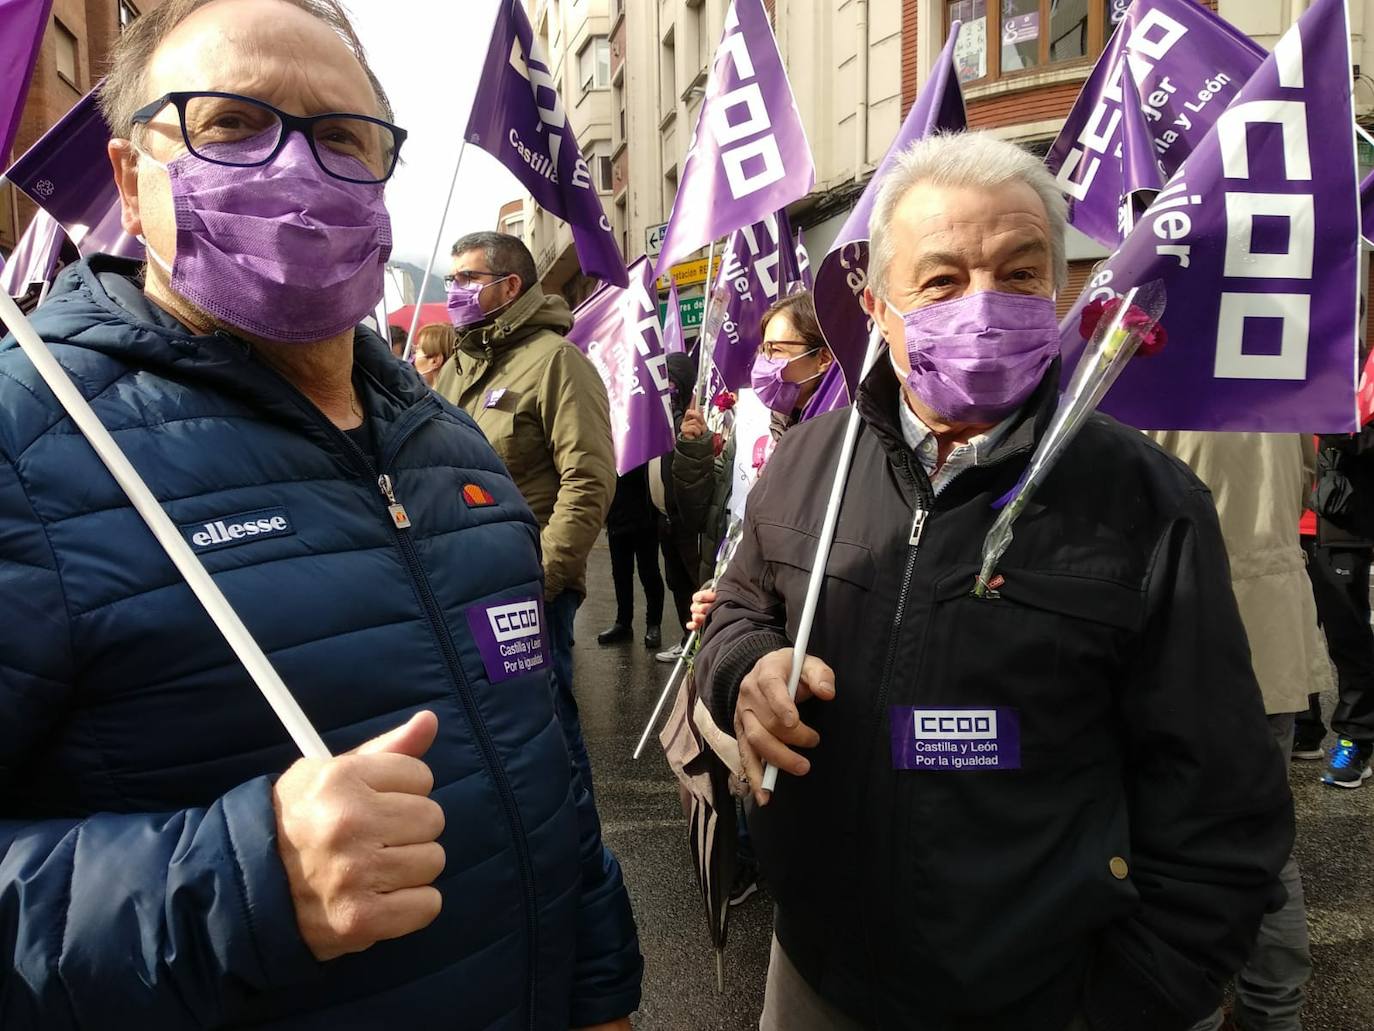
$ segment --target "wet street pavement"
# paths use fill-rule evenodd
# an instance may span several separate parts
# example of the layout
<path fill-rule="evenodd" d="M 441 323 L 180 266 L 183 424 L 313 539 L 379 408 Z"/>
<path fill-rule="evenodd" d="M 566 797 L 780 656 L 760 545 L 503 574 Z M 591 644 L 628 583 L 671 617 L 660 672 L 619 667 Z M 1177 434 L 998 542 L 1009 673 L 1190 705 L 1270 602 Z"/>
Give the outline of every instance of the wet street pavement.
<path fill-rule="evenodd" d="M 608 557 L 603 540 L 592 555 L 588 576 L 590 595 L 577 617 L 576 681 L 583 726 L 591 756 L 606 841 L 622 862 L 636 914 L 646 965 L 643 1003 L 635 1025 L 646 1031 L 746 1031 L 758 1027 L 771 927 L 771 902 L 760 892 L 732 911 L 723 993 L 716 992 L 713 955 L 686 845 L 685 826 L 673 779 L 654 736 L 637 763 L 630 754 L 672 667 L 657 663 L 643 644 L 643 598 L 636 594 L 636 640 L 601 649 L 594 638 L 615 619 Z M 1291 776 L 1298 809 L 1298 852 L 1302 867 L 1316 970 L 1309 987 L 1303 1027 L 1308 1031 L 1374 1031 L 1374 780 L 1360 790 L 1329 789 L 1319 784 L 1320 762 L 1294 763 Z M 665 645 L 671 643 L 671 615 L 664 616 Z M 1328 718 L 1335 700 L 1332 695 L 1323 706 Z"/>

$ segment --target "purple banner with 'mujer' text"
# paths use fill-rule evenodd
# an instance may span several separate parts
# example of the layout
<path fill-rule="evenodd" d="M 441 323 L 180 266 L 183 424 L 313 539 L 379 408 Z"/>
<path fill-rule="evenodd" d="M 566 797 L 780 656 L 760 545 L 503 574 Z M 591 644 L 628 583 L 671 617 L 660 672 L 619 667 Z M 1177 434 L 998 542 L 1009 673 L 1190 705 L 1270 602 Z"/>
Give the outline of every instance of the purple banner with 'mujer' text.
<path fill-rule="evenodd" d="M 589 356 L 599 372 L 607 389 L 618 473 L 623 474 L 672 450 L 676 441 L 671 406 L 671 391 L 658 316 L 656 284 L 648 258 L 640 258 L 629 268 L 627 289 L 604 285 L 574 311 L 574 327 L 566 336 Z"/>
<path fill-rule="evenodd" d="M 1122 141 L 1123 109 L 1123 75 L 1129 74 L 1136 85 L 1142 113 L 1165 177 L 1173 176 L 1266 56 L 1262 48 L 1195 0 L 1138 0 L 1130 6 L 1080 93 L 1045 161 L 1069 200 L 1069 223 L 1105 246 L 1114 248 L 1123 238 L 1118 217 L 1122 199 L 1130 192 L 1117 150 Z"/>
<path fill-rule="evenodd" d="M 1349 39 L 1344 0 L 1317 0 L 1281 40 L 1158 195 L 1120 249 L 1101 266 L 1061 327 L 1066 375 L 1083 347 L 1078 318 L 1088 301 L 1122 295 L 1132 286 L 1161 279 L 1167 292 L 1167 344 L 1158 355 L 1134 358 L 1101 407 L 1137 428 L 1324 433 L 1356 430 L 1355 377 L 1359 314 L 1359 196 L 1349 73 Z"/>
<path fill-rule="evenodd" d="M 709 304 L 721 306 L 723 314 L 711 359 L 720 385 L 733 392 L 749 386 L 751 369 L 762 340 L 760 325 L 765 312 L 785 291 L 791 280 L 800 278 L 785 211 L 735 231 L 728 240 Z"/>

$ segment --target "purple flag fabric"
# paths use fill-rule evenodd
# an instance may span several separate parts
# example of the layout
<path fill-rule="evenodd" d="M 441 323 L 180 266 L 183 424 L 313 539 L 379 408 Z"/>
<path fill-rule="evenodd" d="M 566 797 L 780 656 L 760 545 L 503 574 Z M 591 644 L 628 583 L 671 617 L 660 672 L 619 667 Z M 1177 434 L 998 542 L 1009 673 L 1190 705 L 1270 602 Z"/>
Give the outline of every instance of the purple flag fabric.
<path fill-rule="evenodd" d="M 60 226 L 46 211 L 40 209 L 21 237 L 9 261 L 0 272 L 0 290 L 14 297 L 21 297 L 34 285 L 49 283 L 53 277 L 60 254 L 64 235 Z"/>
<path fill-rule="evenodd" d="M 607 389 L 618 473 L 623 474 L 672 450 L 675 444 L 669 384 L 658 318 L 656 283 L 648 258 L 640 258 L 628 269 L 626 289 L 605 284 L 574 311 L 574 326 L 567 337 L 586 353 L 598 369 Z"/>
<path fill-rule="evenodd" d="M 526 187 L 539 205 L 570 225 L 581 268 L 588 275 L 623 288 L 628 285 L 625 266 L 587 165 L 567 118 L 545 55 L 534 39 L 528 18 L 519 0 L 502 0 L 467 127 L 466 140 L 493 155 Z"/>
<path fill-rule="evenodd" d="M 751 369 L 761 343 L 760 321 L 767 308 L 782 295 L 788 255 L 794 255 L 789 232 L 784 232 L 780 222 L 785 222 L 786 214 L 771 214 L 761 221 L 738 230 L 729 237 L 712 292 L 715 304 L 723 307 L 723 318 L 712 355 L 712 362 L 716 375 L 712 380 L 711 397 L 722 387 L 734 391 L 749 386 Z"/>
<path fill-rule="evenodd" d="M 871 324 L 859 301 L 867 283 L 869 221 L 881 184 L 900 152 L 917 140 L 938 131 L 960 132 L 967 128 L 966 112 L 953 57 L 961 23 L 954 21 L 941 54 L 883 160 L 825 256 L 816 275 L 815 298 L 819 323 L 847 380 L 851 394 L 858 390 Z"/>
<path fill-rule="evenodd" d="M 1122 137 L 1120 147 L 1120 161 L 1123 180 L 1123 196 L 1120 200 L 1120 234 L 1123 239 L 1134 226 L 1138 216 L 1164 185 L 1165 179 L 1155 155 L 1153 138 L 1147 125 L 1135 82 L 1131 76 L 1123 76 Z"/>
<path fill-rule="evenodd" d="M 1343 0 L 1317 0 L 1275 48 L 1160 193 L 1125 243 L 1098 271 L 1061 326 L 1067 376 L 1082 351 L 1079 317 L 1088 301 L 1121 295 L 1131 286 L 1161 279 L 1167 291 L 1167 346 L 1157 355 L 1133 359 L 1102 406 L 1109 413 L 1137 428 L 1322 433 L 1356 430 L 1355 377 L 1358 333 L 1360 220 L 1349 72 L 1349 37 Z"/>
<path fill-rule="evenodd" d="M 663 348 L 665 354 L 686 353 L 685 339 L 681 323 L 680 302 L 675 280 L 671 284 L 662 332 Z"/>
<path fill-rule="evenodd" d="M 815 172 L 811 151 L 780 54 L 761 0 L 732 0 L 687 155 L 656 269 L 660 277 L 676 261 L 736 229 L 756 223 L 808 194 L 814 184 Z"/>
<path fill-rule="evenodd" d="M 803 288 L 808 291 L 814 291 L 815 281 L 810 259 L 803 238 L 803 230 L 798 229 L 796 233 L 795 246 L 796 258 Z"/>
<path fill-rule="evenodd" d="M 806 289 L 796 249 L 792 244 L 794 236 L 786 209 L 781 209 L 775 215 L 778 234 L 779 265 L 778 270 L 779 296 L 789 295 Z"/>
<path fill-rule="evenodd" d="M 834 362 L 823 376 L 816 392 L 808 402 L 802 412 L 801 421 L 805 421 L 823 414 L 846 407 L 850 404 L 850 396 L 843 370 L 838 362 Z"/>
<path fill-rule="evenodd" d="M 97 106 L 94 89 L 84 97 L 6 172 L 4 176 L 56 219 L 83 256 L 105 253 L 143 260 L 143 247 L 137 240 L 124 233 L 121 222 L 121 206 L 107 152 L 111 133 Z"/>
<path fill-rule="evenodd" d="M 40 52 L 42 39 L 49 22 L 52 0 L 0 0 L 0 162 L 7 161 L 25 104 L 32 75 Z"/>
<path fill-rule="evenodd" d="M 1123 77 L 1128 73 L 1137 85 L 1141 109 L 1164 176 L 1173 176 L 1267 55 L 1262 48 L 1195 0 L 1138 0 L 1130 6 L 1085 84 L 1045 160 L 1069 200 L 1069 223 L 1107 247 L 1120 244 L 1119 212 L 1122 198 L 1128 194 L 1123 163 L 1114 159 L 1122 138 Z"/>

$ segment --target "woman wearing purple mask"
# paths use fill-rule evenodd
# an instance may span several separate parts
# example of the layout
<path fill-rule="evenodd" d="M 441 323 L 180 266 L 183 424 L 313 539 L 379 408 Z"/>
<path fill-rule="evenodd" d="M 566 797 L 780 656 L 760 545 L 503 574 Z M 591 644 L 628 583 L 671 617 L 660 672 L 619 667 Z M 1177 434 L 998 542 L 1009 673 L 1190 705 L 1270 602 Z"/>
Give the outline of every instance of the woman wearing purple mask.
<path fill-rule="evenodd" d="M 798 421 L 806 406 L 816 394 L 823 378 L 834 362 L 833 356 L 822 335 L 811 293 L 798 293 L 781 298 L 766 311 L 761 324 L 763 339 L 751 372 L 751 384 L 760 400 L 782 420 L 774 419 L 774 437 L 778 438 L 787 427 Z"/>

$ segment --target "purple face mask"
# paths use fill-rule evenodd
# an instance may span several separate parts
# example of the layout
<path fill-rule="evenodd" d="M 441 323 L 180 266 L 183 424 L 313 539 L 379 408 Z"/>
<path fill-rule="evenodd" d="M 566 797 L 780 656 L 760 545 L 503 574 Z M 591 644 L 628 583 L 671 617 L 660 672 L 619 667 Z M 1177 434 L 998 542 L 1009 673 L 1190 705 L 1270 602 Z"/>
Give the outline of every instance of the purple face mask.
<path fill-rule="evenodd" d="M 819 374 L 801 382 L 790 382 L 783 378 L 786 367 L 792 362 L 816 353 L 819 347 L 792 358 L 769 359 L 761 352 L 756 356 L 751 371 L 751 385 L 760 401 L 772 411 L 787 415 L 795 410 L 803 383 L 816 378 Z"/>
<path fill-rule="evenodd" d="M 905 381 L 917 398 L 943 419 L 956 423 L 996 423 L 1015 412 L 1034 391 L 1059 352 L 1059 335 L 1054 301 L 1047 297 L 986 291 L 904 312 L 905 342 L 911 370 Z"/>
<path fill-rule="evenodd" d="M 251 335 L 278 342 L 315 342 L 348 331 L 375 309 L 382 297 L 385 265 L 391 251 L 391 229 L 381 184 L 352 183 L 329 176 L 317 163 L 304 136 L 293 134 L 270 164 L 251 168 L 216 165 L 188 153 L 164 165 L 170 180 L 177 224 L 176 251 L 171 265 L 149 248 L 149 257 L 170 274 L 172 289 L 217 320 Z"/>
<path fill-rule="evenodd" d="M 481 321 L 485 316 L 480 307 L 479 296 L 483 287 L 477 284 L 460 285 L 452 282 L 447 289 L 447 308 L 452 325 L 459 330 Z"/>

